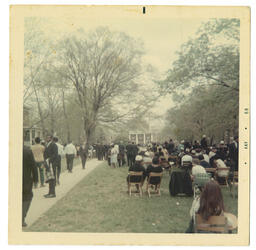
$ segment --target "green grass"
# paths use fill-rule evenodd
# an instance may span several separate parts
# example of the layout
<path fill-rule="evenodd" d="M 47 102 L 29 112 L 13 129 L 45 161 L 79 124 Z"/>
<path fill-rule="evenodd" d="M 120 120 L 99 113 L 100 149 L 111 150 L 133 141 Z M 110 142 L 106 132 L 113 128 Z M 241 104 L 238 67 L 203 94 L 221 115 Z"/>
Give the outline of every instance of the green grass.
<path fill-rule="evenodd" d="M 131 232 L 138 233 L 184 233 L 188 226 L 190 219 L 189 212 L 193 199 L 192 197 L 171 197 L 169 193 L 169 174 L 164 172 L 161 188 L 161 196 L 153 196 L 150 198 L 143 192 L 143 198 L 134 193 L 131 198 L 127 193 L 126 175 L 128 171 L 127 167 L 113 169 L 108 167 L 106 163 L 102 163 L 69 192 L 60 200 L 38 220 L 25 231 L 56 232 L 120 232 L 127 233 Z M 237 215 L 237 198 L 233 199 L 230 195 L 229 190 L 225 187 L 222 188 L 226 210 L 227 211 Z M 145 192 L 145 182 L 142 190 Z M 179 201 L 179 205 L 175 204 Z"/>

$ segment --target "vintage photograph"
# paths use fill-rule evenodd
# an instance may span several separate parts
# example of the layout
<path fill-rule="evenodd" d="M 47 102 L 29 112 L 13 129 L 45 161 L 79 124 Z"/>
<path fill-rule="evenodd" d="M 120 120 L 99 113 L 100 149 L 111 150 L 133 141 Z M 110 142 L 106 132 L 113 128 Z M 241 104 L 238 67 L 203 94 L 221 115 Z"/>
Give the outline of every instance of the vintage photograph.
<path fill-rule="evenodd" d="M 149 6 L 23 6 L 25 13 L 23 17 L 23 32 L 19 31 L 23 37 L 23 51 L 21 87 L 22 93 L 21 136 L 22 146 L 20 180 L 22 192 L 17 227 L 19 232 L 25 234 L 38 232 L 59 233 L 91 233 L 182 234 L 188 237 L 210 235 L 214 237 L 239 235 L 240 207 L 240 172 L 248 162 L 240 160 L 241 137 L 250 129 L 241 127 L 241 109 L 246 116 L 246 106 L 241 106 L 241 98 L 249 99 L 249 80 L 241 81 L 242 56 L 241 47 L 249 44 L 248 37 L 241 35 L 244 27 L 249 27 L 249 13 L 244 6 L 240 11 L 231 7 L 216 7 L 214 14 L 202 14 L 210 9 L 195 7 L 190 13 L 188 8 Z M 245 184 L 245 199 L 247 194 L 248 177 Z"/>

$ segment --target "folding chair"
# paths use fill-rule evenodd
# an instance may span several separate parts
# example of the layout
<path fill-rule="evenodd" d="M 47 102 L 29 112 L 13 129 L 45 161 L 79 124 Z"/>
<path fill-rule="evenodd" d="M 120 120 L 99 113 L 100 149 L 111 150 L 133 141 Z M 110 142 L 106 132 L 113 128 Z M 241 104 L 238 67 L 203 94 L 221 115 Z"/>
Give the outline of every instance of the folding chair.
<path fill-rule="evenodd" d="M 138 185 L 140 194 L 140 196 L 142 196 L 142 192 L 143 178 L 143 173 L 142 171 L 138 172 L 134 171 L 130 171 L 129 173 L 128 171 L 128 192 L 131 197 L 132 190 L 131 192 L 131 188 L 133 184 L 136 188 L 136 185 Z M 133 176 L 134 177 L 139 177 L 140 181 L 134 182 L 129 179 Z"/>
<path fill-rule="evenodd" d="M 222 184 L 218 182 L 220 186 L 224 186 L 229 187 L 228 182 L 229 172 L 230 168 L 228 167 L 224 168 L 217 168 L 215 174 L 215 178 L 217 181 L 217 177 L 224 178 L 225 178 L 225 184 Z M 227 171 L 227 174 L 224 176 L 220 176 L 218 175 L 219 171 Z"/>
<path fill-rule="evenodd" d="M 170 166 L 168 160 L 167 162 L 165 158 L 160 158 L 161 162 L 160 160 L 160 165 L 163 169 L 164 170 L 170 172 Z"/>
<path fill-rule="evenodd" d="M 206 221 L 198 214 L 196 214 L 195 223 L 194 227 L 196 233 L 228 233 L 227 219 L 226 218 L 224 215 L 218 216 L 212 216 Z"/>
<path fill-rule="evenodd" d="M 168 162 L 173 162 L 176 167 L 178 164 L 178 157 L 174 155 L 169 155 L 168 160 Z"/>
<path fill-rule="evenodd" d="M 160 187 L 162 178 L 163 172 L 159 173 L 150 172 L 149 175 L 147 182 L 147 186 L 146 189 L 149 197 L 151 197 L 150 194 L 150 188 L 155 187 L 155 191 L 159 196 L 161 195 L 160 191 Z M 156 184 L 152 184 L 151 181 L 155 178 L 157 177 L 161 178 L 160 179 L 158 183 Z"/>
<path fill-rule="evenodd" d="M 211 176 L 215 177 L 216 168 L 205 168 L 206 172 L 210 174 L 211 174 Z"/>
<path fill-rule="evenodd" d="M 191 170 L 192 166 L 192 162 L 188 161 L 183 161 L 182 166 L 181 164 L 181 168 L 188 170 Z"/>

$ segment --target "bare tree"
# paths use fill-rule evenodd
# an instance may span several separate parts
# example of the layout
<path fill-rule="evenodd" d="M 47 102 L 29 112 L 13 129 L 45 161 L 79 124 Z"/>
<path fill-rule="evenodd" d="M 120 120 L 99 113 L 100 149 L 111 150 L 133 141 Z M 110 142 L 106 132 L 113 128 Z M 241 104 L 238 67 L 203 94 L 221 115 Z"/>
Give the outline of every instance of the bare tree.
<path fill-rule="evenodd" d="M 74 37 L 67 39 L 63 42 L 63 58 L 62 60 L 64 69 L 62 71 L 66 78 L 69 79 L 75 88 L 80 107 L 81 115 L 82 116 L 86 141 L 90 141 L 91 135 L 98 123 L 101 112 L 108 106 L 114 106 L 113 100 L 119 97 L 125 98 L 127 93 L 132 91 L 136 91 L 136 83 L 133 81 L 140 75 L 140 58 L 142 54 L 142 44 L 123 33 L 111 33 L 107 28 L 100 28 L 95 31 L 84 38 L 80 38 Z"/>

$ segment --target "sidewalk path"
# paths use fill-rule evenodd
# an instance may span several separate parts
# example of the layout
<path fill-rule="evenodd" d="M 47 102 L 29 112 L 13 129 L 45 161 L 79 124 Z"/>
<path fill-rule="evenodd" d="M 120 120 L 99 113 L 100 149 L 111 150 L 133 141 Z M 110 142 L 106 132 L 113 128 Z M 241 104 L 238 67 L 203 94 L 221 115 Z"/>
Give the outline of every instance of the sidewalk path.
<path fill-rule="evenodd" d="M 47 183 L 45 187 L 33 189 L 33 195 L 34 193 L 33 199 L 26 218 L 26 222 L 29 227 L 41 216 L 49 209 L 59 200 L 66 195 L 69 190 L 70 190 L 77 184 L 87 175 L 99 165 L 103 162 L 96 159 L 93 159 L 86 162 L 86 167 L 83 171 L 81 163 L 74 166 L 72 173 L 68 173 L 68 171 L 61 173 L 60 178 L 60 185 L 56 187 L 56 198 L 45 198 L 44 195 L 48 193 L 49 187 Z"/>

